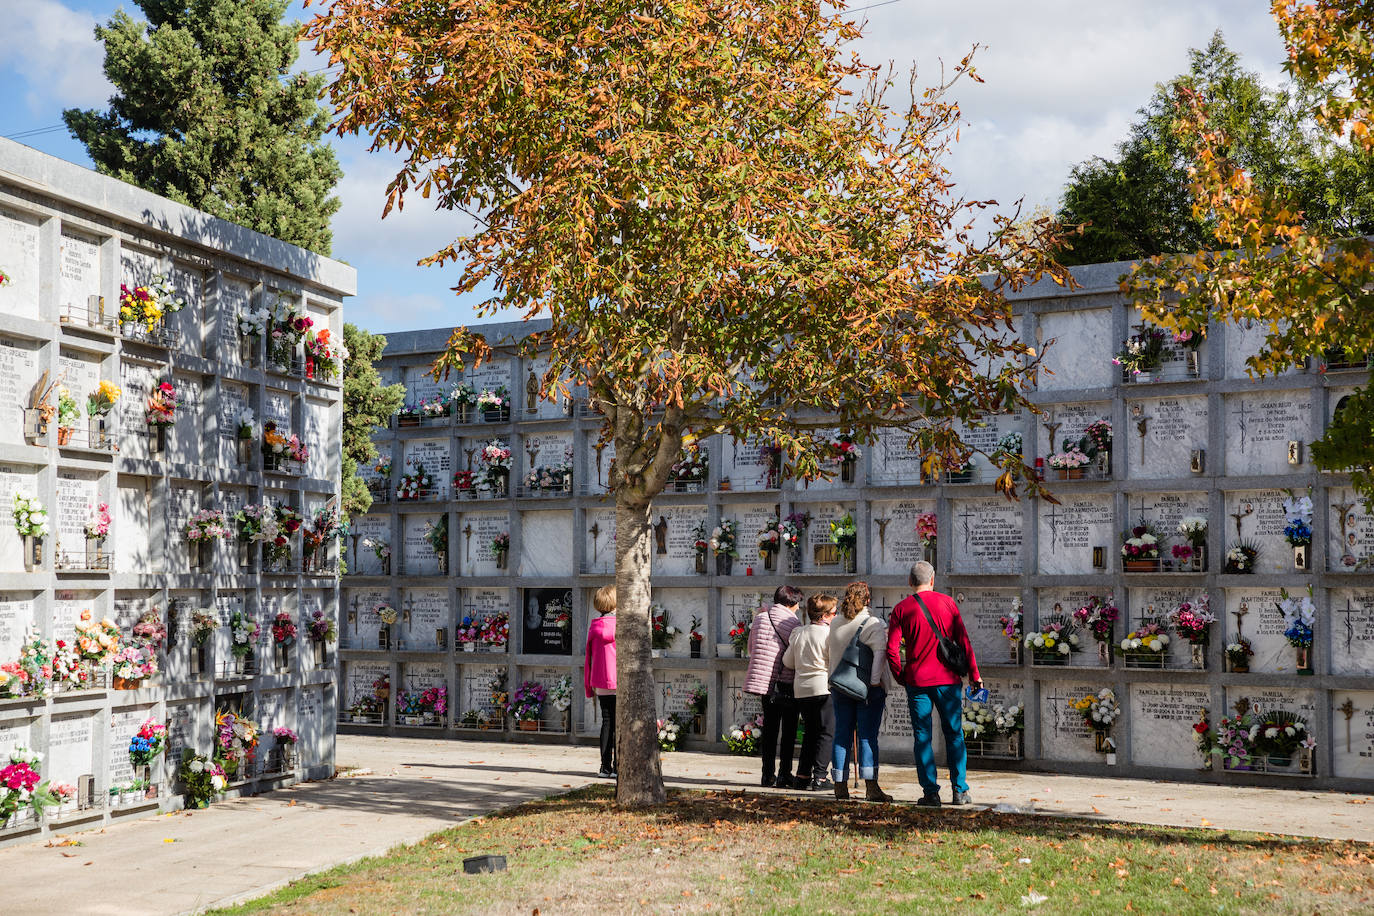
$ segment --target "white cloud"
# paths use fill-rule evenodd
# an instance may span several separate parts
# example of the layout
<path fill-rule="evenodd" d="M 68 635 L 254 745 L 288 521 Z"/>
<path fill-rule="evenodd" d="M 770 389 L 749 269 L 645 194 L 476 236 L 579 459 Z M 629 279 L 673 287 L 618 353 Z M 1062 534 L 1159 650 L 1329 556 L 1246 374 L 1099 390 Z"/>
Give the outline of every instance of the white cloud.
<path fill-rule="evenodd" d="M 34 113 L 51 110 L 57 113 L 64 107 L 103 107 L 113 90 L 103 73 L 104 47 L 94 36 L 97 16 L 69 8 L 57 0 L 25 0 L 6 9 L 6 33 L 0 67 L 23 77 L 27 82 L 26 102 Z"/>

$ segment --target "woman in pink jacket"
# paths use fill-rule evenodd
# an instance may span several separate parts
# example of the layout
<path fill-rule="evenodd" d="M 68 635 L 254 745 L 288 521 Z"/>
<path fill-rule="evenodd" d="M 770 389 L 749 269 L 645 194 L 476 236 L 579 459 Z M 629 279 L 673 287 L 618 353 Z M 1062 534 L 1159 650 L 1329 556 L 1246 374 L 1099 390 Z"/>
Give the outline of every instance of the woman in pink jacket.
<path fill-rule="evenodd" d="M 616 775 L 616 706 L 617 666 L 615 641 L 617 596 L 615 585 L 598 588 L 593 597 L 593 607 L 600 616 L 590 622 L 587 637 L 584 671 L 584 685 L 586 698 L 597 698 L 602 718 L 600 736 L 601 766 L 598 776 L 613 779 Z"/>

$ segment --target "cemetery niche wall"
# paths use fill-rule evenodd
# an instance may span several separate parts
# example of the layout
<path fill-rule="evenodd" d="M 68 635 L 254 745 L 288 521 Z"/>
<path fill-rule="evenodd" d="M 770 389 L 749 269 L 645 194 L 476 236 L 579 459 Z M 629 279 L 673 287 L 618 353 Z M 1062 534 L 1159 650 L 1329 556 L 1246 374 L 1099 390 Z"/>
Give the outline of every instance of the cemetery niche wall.
<path fill-rule="evenodd" d="M 0 843 L 147 814 L 333 774 L 337 642 L 312 637 L 337 632 L 339 547 L 330 521 L 338 493 L 341 402 L 336 341 L 342 333 L 342 301 L 355 290 L 354 269 L 0 139 L 0 529 L 0 763 L 29 759 L 48 789 L 41 815 L 28 803 L 0 825 Z M 248 747 L 238 752 L 218 739 L 228 728 Z"/>
<path fill-rule="evenodd" d="M 1018 333 L 1047 354 L 1034 398 L 1045 414 L 996 417 L 969 434 L 986 450 L 1020 449 L 1061 500 L 1008 502 L 991 493 L 988 461 L 930 480 L 902 435 L 888 433 L 837 468 L 835 481 L 806 483 L 781 478 L 769 442 L 711 437 L 683 461 L 653 508 L 652 594 L 660 714 L 675 718 L 682 746 L 726 750 L 724 736 L 759 713 L 758 698 L 742 693 L 745 633 L 755 612 L 783 582 L 837 594 L 856 576 L 872 584 L 876 612 L 885 617 L 906 592 L 906 571 L 916 558 L 936 563 L 939 587 L 961 603 L 991 696 L 987 707 L 970 709 L 973 764 L 1183 780 L 1374 788 L 1374 525 L 1340 475 L 1317 474 L 1305 449 L 1351 386 L 1367 379 L 1368 366 L 1300 367 L 1271 380 L 1248 379 L 1243 360 L 1261 341 L 1254 329 L 1213 327 L 1204 341 L 1176 341 L 1145 327 L 1116 291 L 1123 264 L 1077 268 L 1081 290 L 1033 287 L 1015 297 Z M 375 438 L 384 456 L 372 480 L 378 502 L 352 532 L 339 691 L 342 729 L 589 742 L 599 731 L 596 705 L 580 697 L 583 651 L 595 587 L 613 582 L 615 519 L 605 480 L 614 454 L 582 392 L 555 404 L 536 401 L 525 384 L 544 365 L 515 357 L 514 341 L 536 327 L 513 323 L 483 327 L 490 340 L 505 340 L 494 361 L 436 388 L 425 370 L 447 341 L 448 329 L 392 334 L 379 367 L 386 381 L 406 384 L 407 405 Z M 419 588 L 446 595 L 436 636 L 402 644 L 378 642 L 378 605 L 416 616 L 409 591 Z M 447 713 L 418 718 L 397 704 L 392 686 L 420 664 L 442 667 Z M 883 756 L 909 762 L 912 751 L 904 697 L 892 696 L 883 732 Z M 1238 742 L 1243 725 L 1301 722 L 1296 740 Z M 853 522 L 853 551 L 831 542 L 829 522 Z M 1226 739 L 1228 754 L 1202 755 L 1199 736 Z M 714 536 L 734 539 L 733 557 L 701 548 Z M 421 454 L 432 484 L 416 491 L 411 475 Z"/>

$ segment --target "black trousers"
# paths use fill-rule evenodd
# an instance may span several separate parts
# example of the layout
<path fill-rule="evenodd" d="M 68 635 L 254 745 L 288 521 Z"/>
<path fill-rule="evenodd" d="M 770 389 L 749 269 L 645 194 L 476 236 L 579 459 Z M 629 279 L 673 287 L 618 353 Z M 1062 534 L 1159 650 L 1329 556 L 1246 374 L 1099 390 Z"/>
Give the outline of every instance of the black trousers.
<path fill-rule="evenodd" d="M 791 777 L 798 716 L 797 708 L 791 694 L 792 684 L 783 684 L 784 692 L 780 701 L 770 701 L 767 696 L 761 698 L 764 719 L 761 738 L 762 775 L 766 777 Z"/>
<path fill-rule="evenodd" d="M 602 694 L 597 696 L 602 719 L 600 733 L 601 771 L 615 771 L 616 727 L 616 694 Z"/>
<path fill-rule="evenodd" d="M 825 694 L 818 696 L 798 698 L 796 702 L 804 727 L 802 747 L 797 770 L 798 778 L 809 780 L 828 777 L 834 738 L 834 713 L 830 696 Z"/>

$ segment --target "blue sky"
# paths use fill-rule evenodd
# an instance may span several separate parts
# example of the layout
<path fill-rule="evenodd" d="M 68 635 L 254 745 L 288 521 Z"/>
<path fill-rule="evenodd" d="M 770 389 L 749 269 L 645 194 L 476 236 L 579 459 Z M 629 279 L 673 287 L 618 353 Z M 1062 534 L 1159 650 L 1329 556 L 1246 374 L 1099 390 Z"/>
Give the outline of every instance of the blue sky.
<path fill-rule="evenodd" d="M 962 83 L 957 95 L 968 122 L 950 164 L 955 179 L 968 199 L 998 199 L 1005 211 L 1020 197 L 1030 206 L 1053 206 L 1071 166 L 1093 155 L 1109 155 L 1157 84 L 1186 69 L 1188 48 L 1204 46 L 1218 27 L 1249 68 L 1276 84 L 1284 51 L 1263 0 L 1105 0 L 1087 5 L 1077 0 L 972 0 L 959 4 L 898 0 L 868 9 L 869 27 L 857 50 L 867 61 L 894 61 L 902 71 L 914 64 L 933 81 L 943 60 L 953 64 L 976 42 L 987 46 L 977 55 L 982 84 Z M 346 176 L 337 190 L 343 204 L 334 221 L 334 256 L 358 267 L 359 296 L 347 305 L 348 320 L 379 332 L 458 325 L 475 320 L 475 300 L 459 300 L 449 289 L 457 283 L 460 267 L 420 268 L 415 263 L 468 229 L 465 217 L 434 210 L 415 197 L 403 211 L 381 219 L 385 185 L 396 171 L 395 157 L 368 153 L 365 139 L 331 138 Z M 0 134 L 64 159 L 90 167 L 84 148 L 61 128 L 61 111 L 68 107 L 104 108 L 111 90 L 102 73 L 103 51 L 91 30 L 122 6 L 136 18 L 143 18 L 134 3 L 105 0 L 0 0 L 8 33 L 0 51 Z M 326 64 L 304 47 L 300 67 L 313 70 Z M 289 16 L 302 20 L 319 8 L 320 0 L 309 11 L 293 0 Z M 853 8 L 879 0 L 854 0 Z"/>

